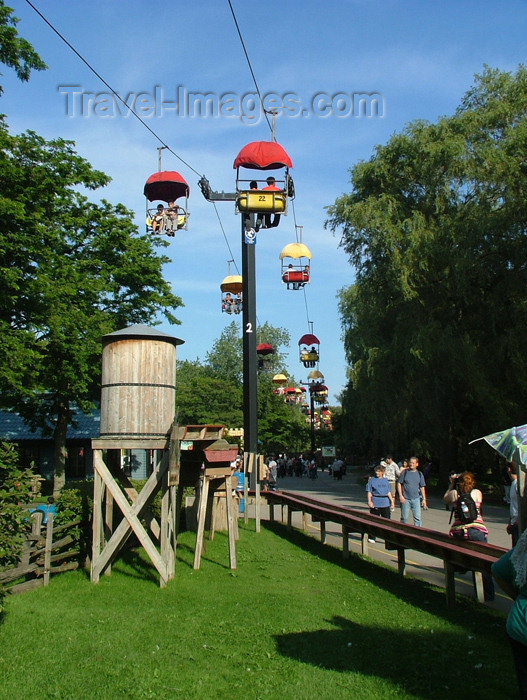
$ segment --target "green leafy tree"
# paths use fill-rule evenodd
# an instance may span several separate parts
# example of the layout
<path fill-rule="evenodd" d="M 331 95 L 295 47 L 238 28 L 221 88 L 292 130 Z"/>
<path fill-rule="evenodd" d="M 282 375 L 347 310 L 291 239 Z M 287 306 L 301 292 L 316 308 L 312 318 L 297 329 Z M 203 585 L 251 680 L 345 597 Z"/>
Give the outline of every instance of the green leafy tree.
<path fill-rule="evenodd" d="M 208 366 L 203 366 L 197 361 L 184 361 L 178 363 L 176 402 L 178 414 L 178 421 L 180 425 L 205 424 L 222 424 L 232 428 L 243 426 L 242 398 L 242 391 L 241 386 L 230 378 L 223 378 L 219 376 Z"/>
<path fill-rule="evenodd" d="M 72 419 L 72 402 L 86 412 L 99 395 L 101 336 L 131 323 L 152 323 L 160 312 L 171 322 L 176 322 L 173 312 L 182 301 L 172 293 L 161 271 L 169 259 L 154 249 L 163 243 L 136 232 L 131 213 L 121 205 L 112 205 L 108 202 L 94 203 L 78 191 L 79 187 L 94 190 L 108 183 L 110 179 L 74 152 L 72 143 L 61 139 L 47 141 L 33 132 L 14 136 L 0 123 L 0 269 L 5 291 L 0 300 L 0 384 L 2 404 L 15 409 L 31 423 L 53 432 L 55 444 L 55 492 L 64 484 L 66 428 Z"/>
<path fill-rule="evenodd" d="M 2 0 L 0 0 L 0 62 L 5 65 L 15 70 L 17 77 L 23 81 L 28 81 L 30 76 L 31 70 L 42 70 L 47 67 L 40 57 L 35 51 L 29 42 L 18 35 L 16 27 L 19 21 L 13 14 L 13 9 L 6 6 Z M 4 90 L 0 85 L 0 96 Z"/>
<path fill-rule="evenodd" d="M 213 345 L 206 357 L 207 364 L 216 374 L 224 379 L 229 379 L 238 384 L 243 382 L 243 341 L 237 324 L 234 320 L 225 329 Z M 274 353 L 268 357 L 270 362 L 269 367 L 269 372 L 277 372 L 283 369 L 287 355 L 286 349 L 290 342 L 290 334 L 285 328 L 275 327 L 266 322 L 257 329 L 257 337 L 258 343 L 268 343 L 273 347 Z"/>
<path fill-rule="evenodd" d="M 356 447 L 360 443 L 363 451 L 414 450 L 439 458 L 444 470 L 466 465 L 472 456 L 467 440 L 525 420 L 527 382 L 523 369 L 527 357 L 518 335 L 527 319 L 525 250 L 527 169 L 525 163 L 527 88 L 527 71 L 521 67 L 513 74 L 485 68 L 453 116 L 440 119 L 437 123 L 414 122 L 377 149 L 371 159 L 352 168 L 352 190 L 329 207 L 329 228 L 342 230 L 342 244 L 356 270 L 356 283 L 341 292 L 340 305 L 351 376 L 343 400 L 342 426 L 353 432 Z"/>

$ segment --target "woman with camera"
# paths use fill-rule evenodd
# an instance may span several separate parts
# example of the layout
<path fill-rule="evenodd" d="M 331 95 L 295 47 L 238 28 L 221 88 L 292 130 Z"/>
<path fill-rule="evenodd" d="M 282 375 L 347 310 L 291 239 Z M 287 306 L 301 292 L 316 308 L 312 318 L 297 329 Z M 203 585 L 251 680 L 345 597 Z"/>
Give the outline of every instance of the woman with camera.
<path fill-rule="evenodd" d="M 444 495 L 444 502 L 451 510 L 451 524 L 449 536 L 482 542 L 488 542 L 488 531 L 484 523 L 481 509 L 483 498 L 482 492 L 476 488 L 474 476 L 471 472 L 466 471 L 459 474 L 451 474 L 449 485 Z M 494 600 L 494 584 L 491 576 L 484 574 L 483 579 L 485 600 L 490 601 Z"/>

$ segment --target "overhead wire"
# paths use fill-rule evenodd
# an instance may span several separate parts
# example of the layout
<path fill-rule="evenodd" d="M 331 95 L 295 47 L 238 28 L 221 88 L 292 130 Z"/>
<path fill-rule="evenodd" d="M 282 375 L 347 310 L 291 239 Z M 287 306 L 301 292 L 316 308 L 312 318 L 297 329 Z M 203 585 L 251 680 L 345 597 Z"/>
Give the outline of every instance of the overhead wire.
<path fill-rule="evenodd" d="M 148 124 L 119 94 L 90 63 L 42 13 L 30 0 L 25 1 L 43 21 L 108 89 L 114 97 L 122 103 L 126 108 L 157 141 L 176 158 L 199 177 L 204 177 L 201 173 L 171 148 Z M 260 89 L 257 82 L 255 75 L 231 1 L 227 0 L 246 59 L 269 129 L 273 134 L 273 129 L 269 120 L 267 112 L 264 107 Z M 215 202 L 214 207 L 224 239 L 232 259 L 235 259 Z M 298 242 L 298 228 L 296 222 L 296 211 L 292 202 L 294 224 Z M 304 287 L 304 298 L 309 325 L 309 311 Z M 234 262 L 235 268 L 239 274 L 237 263 Z"/>
<path fill-rule="evenodd" d="M 60 32 L 35 6 L 30 0 L 25 1 L 47 25 L 109 90 L 113 96 L 123 104 L 126 108 L 154 137 L 159 143 L 182 163 L 199 177 L 204 176 L 189 163 L 174 151 L 146 122 L 119 94 L 103 77 Z M 223 226 L 216 204 L 214 202 L 214 208 L 230 255 L 234 260 L 234 257 Z M 239 272 L 236 262 L 234 262 L 237 271 Z"/>
<path fill-rule="evenodd" d="M 232 6 L 231 0 L 228 0 L 228 2 L 231 12 L 238 34 L 246 59 L 253 80 L 260 102 L 262 108 L 268 125 L 271 132 L 273 134 L 273 129 L 269 120 L 267 111 L 266 111 L 264 106 L 262 97 L 248 54 L 236 16 L 234 10 Z"/>

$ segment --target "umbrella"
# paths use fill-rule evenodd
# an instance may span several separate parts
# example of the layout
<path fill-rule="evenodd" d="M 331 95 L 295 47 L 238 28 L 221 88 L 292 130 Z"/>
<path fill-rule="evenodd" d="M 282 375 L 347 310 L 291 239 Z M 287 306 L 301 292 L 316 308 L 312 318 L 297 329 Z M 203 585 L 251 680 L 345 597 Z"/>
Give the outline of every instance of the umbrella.
<path fill-rule="evenodd" d="M 510 428 L 473 440 L 468 444 L 472 444 L 480 440 L 484 440 L 494 449 L 509 462 L 514 461 L 519 464 L 527 465 L 527 425 L 523 425 L 516 427 Z"/>

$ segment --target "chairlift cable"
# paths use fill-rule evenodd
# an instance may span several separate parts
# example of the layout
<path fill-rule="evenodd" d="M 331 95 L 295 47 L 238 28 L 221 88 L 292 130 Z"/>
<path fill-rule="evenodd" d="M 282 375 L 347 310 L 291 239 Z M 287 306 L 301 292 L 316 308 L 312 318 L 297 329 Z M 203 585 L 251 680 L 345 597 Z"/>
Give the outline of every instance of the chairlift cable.
<path fill-rule="evenodd" d="M 257 83 L 255 75 L 250 61 L 236 16 L 234 10 L 232 6 L 231 0 L 227 0 L 229 5 L 238 34 L 240 40 L 248 65 L 260 102 L 262 108 L 268 125 L 272 135 L 273 133 L 273 129 L 268 117 L 268 114 L 264 107 L 262 98 L 259 87 Z"/>
<path fill-rule="evenodd" d="M 165 148 L 187 167 L 200 177 L 203 176 L 167 145 L 163 140 L 141 117 L 132 107 L 128 105 L 125 101 L 97 71 L 51 23 L 32 3 L 30 0 L 26 0 L 26 2 L 52 30 L 75 54 L 101 82 L 105 85 L 115 98 L 121 102 L 126 108 L 162 145 Z"/>
<path fill-rule="evenodd" d="M 80 53 L 33 4 L 30 0 L 25 1 L 47 25 L 108 89 L 116 99 L 120 101 L 130 112 L 154 137 L 161 145 L 161 148 L 166 149 L 199 177 L 204 177 L 199 172 L 173 150 L 134 110 L 131 106 L 130 107 L 102 76 Z M 215 206 L 216 212 L 222 232 L 225 238 L 229 252 L 232 257 L 232 251 L 228 242 L 226 236 L 219 214 Z"/>

